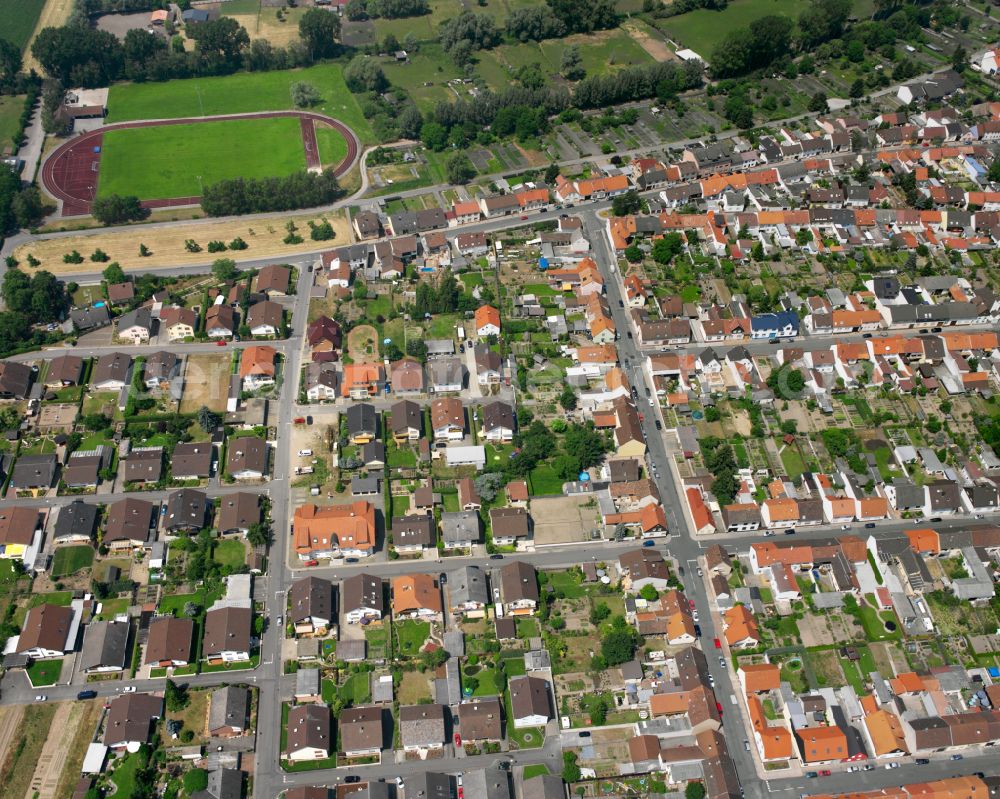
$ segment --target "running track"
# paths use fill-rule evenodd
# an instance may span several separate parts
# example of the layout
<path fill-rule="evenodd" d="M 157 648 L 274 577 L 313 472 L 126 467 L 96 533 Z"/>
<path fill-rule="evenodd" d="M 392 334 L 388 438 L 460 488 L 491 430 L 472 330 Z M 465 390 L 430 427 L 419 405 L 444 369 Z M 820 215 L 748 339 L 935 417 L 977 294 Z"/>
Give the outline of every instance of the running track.
<path fill-rule="evenodd" d="M 43 188 L 52 196 L 62 202 L 61 216 L 65 217 L 88 214 L 96 192 L 101 152 L 94 150 L 102 146 L 104 133 L 111 130 L 239 119 L 261 119 L 283 117 L 299 118 L 308 169 L 320 168 L 315 129 L 316 122 L 329 125 L 343 135 L 347 143 L 347 155 L 333 171 L 338 178 L 352 167 L 359 154 L 359 142 L 352 130 L 339 121 L 323 115 L 310 112 L 278 111 L 258 113 L 189 118 L 135 121 L 113 124 L 75 137 L 62 144 L 47 157 L 42 166 L 41 177 Z M 146 200 L 141 204 L 149 209 L 198 204 L 200 197 L 193 197 Z"/>

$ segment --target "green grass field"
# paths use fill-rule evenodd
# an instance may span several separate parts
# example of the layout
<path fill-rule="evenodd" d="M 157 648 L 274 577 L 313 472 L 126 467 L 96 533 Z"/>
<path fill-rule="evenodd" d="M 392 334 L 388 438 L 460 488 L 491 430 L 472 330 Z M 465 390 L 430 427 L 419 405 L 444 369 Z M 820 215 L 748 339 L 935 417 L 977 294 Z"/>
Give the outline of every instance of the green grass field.
<path fill-rule="evenodd" d="M 221 180 L 236 177 L 259 178 L 285 175 L 305 169 L 306 163 L 299 122 L 296 118 L 274 118 L 221 121 L 117 130 L 105 133 L 98 190 L 99 196 L 133 194 L 145 199 L 196 196 L 201 194 L 201 188 Z"/>
<path fill-rule="evenodd" d="M 33 32 L 46 0 L 0 0 L 0 19 L 4 20 L 2 37 L 24 50 Z"/>
<path fill-rule="evenodd" d="M 654 24 L 683 47 L 692 49 L 706 59 L 710 58 L 713 49 L 733 30 L 747 26 L 754 20 L 767 15 L 782 15 L 796 20 L 804 7 L 799 0 L 731 0 L 723 12 L 700 9 L 673 17 L 655 20 Z M 857 14 L 862 18 L 870 15 L 871 4 L 869 0 L 855 0 L 854 6 Z M 588 57 L 583 53 L 584 63 Z"/>
<path fill-rule="evenodd" d="M 228 566 L 234 570 L 244 565 L 246 561 L 246 548 L 244 544 L 241 540 L 232 539 L 217 542 L 213 548 L 213 560 L 224 566 Z"/>
<path fill-rule="evenodd" d="M 57 548 L 54 554 L 51 572 L 53 579 L 72 574 L 81 569 L 88 567 L 93 563 L 94 551 L 92 547 L 85 545 L 78 546 L 68 546 Z"/>
<path fill-rule="evenodd" d="M 347 142 L 339 132 L 329 126 L 317 124 L 315 130 L 319 155 L 323 167 L 334 167 L 340 164 L 347 154 Z"/>
<path fill-rule="evenodd" d="M 0 96 L 0 150 L 9 145 L 13 145 L 13 139 L 18 131 L 20 116 L 24 106 L 25 95 Z M 0 7 L 2 7 L 2 0 L 0 0 Z"/>
<path fill-rule="evenodd" d="M 310 110 L 336 118 L 352 128 L 363 142 L 374 143 L 372 131 L 356 100 L 344 83 L 340 66 L 335 64 L 321 64 L 307 69 L 234 74 L 229 76 L 176 80 L 163 83 L 119 84 L 113 85 L 109 98 L 108 123 L 132 120 L 206 116 L 274 110 L 293 109 L 289 86 L 300 81 L 310 83 L 320 91 L 324 101 Z"/>

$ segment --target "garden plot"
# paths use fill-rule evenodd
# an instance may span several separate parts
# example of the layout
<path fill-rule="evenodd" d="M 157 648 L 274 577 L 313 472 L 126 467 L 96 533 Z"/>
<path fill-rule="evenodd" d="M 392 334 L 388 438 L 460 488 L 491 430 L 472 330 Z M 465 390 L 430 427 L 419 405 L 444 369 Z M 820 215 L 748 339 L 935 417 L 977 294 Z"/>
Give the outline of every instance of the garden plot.
<path fill-rule="evenodd" d="M 216 412 L 224 412 L 226 409 L 231 371 L 231 361 L 228 353 L 224 355 L 190 354 L 186 359 L 183 384 L 183 392 L 180 404 L 180 413 L 196 413 L 203 405 Z"/>

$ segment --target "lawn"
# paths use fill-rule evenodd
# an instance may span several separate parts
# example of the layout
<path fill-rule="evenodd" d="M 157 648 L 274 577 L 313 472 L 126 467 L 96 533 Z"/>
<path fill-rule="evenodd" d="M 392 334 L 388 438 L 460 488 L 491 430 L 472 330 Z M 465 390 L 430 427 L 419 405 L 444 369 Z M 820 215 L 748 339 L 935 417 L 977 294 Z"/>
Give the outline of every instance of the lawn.
<path fill-rule="evenodd" d="M 184 607 L 189 601 L 202 610 L 204 610 L 220 597 L 222 592 L 208 592 L 202 588 L 193 593 L 187 594 L 175 594 L 163 596 L 159 601 L 158 610 L 161 615 L 171 614 L 184 618 Z"/>
<path fill-rule="evenodd" d="M 794 480 L 801 476 L 805 469 L 805 465 L 797 449 L 793 446 L 785 446 L 781 451 L 781 458 L 783 466 L 787 474 L 788 478 Z"/>
<path fill-rule="evenodd" d="M 42 660 L 34 661 L 31 666 L 27 668 L 27 674 L 31 682 L 32 686 L 36 687 L 50 686 L 56 684 L 59 679 L 63 663 L 63 659 L 56 659 L 52 660 Z"/>
<path fill-rule="evenodd" d="M 706 59 L 710 57 L 715 47 L 733 30 L 747 26 L 754 20 L 767 15 L 781 15 L 796 19 L 802 8 L 800 0 L 731 0 L 723 12 L 699 9 L 668 18 L 654 20 L 654 24 L 682 46 L 693 50 Z"/>
<path fill-rule="evenodd" d="M 232 570 L 236 570 L 245 564 L 246 560 L 246 549 L 244 544 L 241 540 L 231 539 L 219 541 L 214 545 L 212 555 L 213 559 L 224 567 L 229 566 Z"/>
<path fill-rule="evenodd" d="M 69 546 L 57 548 L 54 553 L 51 571 L 54 579 L 72 574 L 81 569 L 89 567 L 93 563 L 94 553 L 93 548 L 87 545 Z"/>
<path fill-rule="evenodd" d="M 354 706 L 364 705 L 370 701 L 370 680 L 368 672 L 362 672 L 351 675 L 339 689 L 339 693 L 342 699 Z"/>
<path fill-rule="evenodd" d="M 548 463 L 542 462 L 535 467 L 529 474 L 529 485 L 532 495 L 562 495 L 563 480 Z"/>
<path fill-rule="evenodd" d="M 13 145 L 13 139 L 19 128 L 19 120 L 24 104 L 24 95 L 15 96 L 0 96 L 0 151 L 7 145 Z M 0 9 L 4 3 L 0 0 Z"/>
<path fill-rule="evenodd" d="M 46 0 L 0 0 L 0 19 L 4 19 L 3 37 L 23 51 L 31 37 Z"/>
<path fill-rule="evenodd" d="M 532 637 L 536 637 L 540 635 L 540 631 L 538 621 L 531 617 L 520 616 L 515 618 L 517 635 L 519 639 L 525 640 Z"/>
<path fill-rule="evenodd" d="M 140 752 L 126 754 L 118 763 L 111 775 L 111 780 L 115 785 L 116 791 L 108 795 L 108 799 L 130 799 L 136 788 L 135 779 L 136 771 L 144 764 L 145 756 Z"/>
<path fill-rule="evenodd" d="M 23 607 L 17 608 L 14 615 L 14 621 L 21 627 L 28 610 L 43 604 L 50 604 L 58 606 L 68 607 L 71 603 L 72 599 L 72 592 L 67 590 L 65 591 L 56 591 L 45 593 L 32 594 L 28 599 L 27 604 Z"/>
<path fill-rule="evenodd" d="M 523 779 L 526 780 L 536 776 L 540 776 L 549 774 L 548 768 L 543 764 L 533 764 L 525 767 L 523 773 Z"/>
<path fill-rule="evenodd" d="M 324 167 L 337 167 L 347 155 L 347 143 L 342 134 L 328 125 L 316 123 L 315 128 L 319 157 Z"/>
<path fill-rule="evenodd" d="M 388 442 L 386 455 L 388 464 L 390 468 L 414 468 L 416 465 L 416 454 L 412 448 L 405 444 L 401 447 L 391 439 Z"/>
<path fill-rule="evenodd" d="M 115 599 L 103 600 L 101 603 L 101 612 L 96 616 L 97 620 L 112 620 L 117 616 L 124 613 L 127 609 L 130 601 L 127 597 Z"/>
<path fill-rule="evenodd" d="M 568 571 L 563 571 L 547 572 L 548 582 L 552 587 L 555 592 L 560 593 L 567 599 L 577 599 L 583 597 L 586 592 L 582 585 L 581 579 L 576 573 Z"/>
<path fill-rule="evenodd" d="M 304 69 L 267 72 L 239 73 L 228 76 L 174 80 L 163 83 L 115 84 L 110 92 L 108 123 L 128 120 L 191 117 L 292 109 L 290 86 L 299 81 L 308 82 L 320 91 L 323 101 L 311 109 L 342 121 L 351 128 L 364 143 L 374 143 L 374 137 L 357 101 L 347 88 L 339 65 L 328 63 Z"/>
<path fill-rule="evenodd" d="M 304 170 L 306 165 L 299 120 L 285 117 L 272 119 L 244 119 L 114 130 L 105 133 L 98 187 L 98 195 L 136 195 L 143 199 L 200 196 L 204 187 L 222 180 L 239 177 L 254 178 L 281 176 Z M 139 163 L 144 165 L 143 169 L 134 168 Z"/>
<path fill-rule="evenodd" d="M 490 668 L 480 669 L 471 679 L 477 680 L 477 684 L 472 694 L 474 696 L 498 696 L 502 689 L 503 683 L 501 675 L 494 669 Z M 467 680 L 471 678 L 464 678 Z"/>
<path fill-rule="evenodd" d="M 396 637 L 398 654 L 416 656 L 430 633 L 430 623 L 412 620 L 407 620 L 393 623 Z"/>

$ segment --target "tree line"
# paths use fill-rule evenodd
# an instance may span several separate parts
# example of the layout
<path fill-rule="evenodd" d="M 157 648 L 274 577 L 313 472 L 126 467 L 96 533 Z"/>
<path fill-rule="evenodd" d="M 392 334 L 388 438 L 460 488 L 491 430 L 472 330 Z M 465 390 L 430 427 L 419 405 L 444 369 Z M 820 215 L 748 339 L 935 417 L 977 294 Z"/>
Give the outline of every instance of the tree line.
<path fill-rule="evenodd" d="M 299 40 L 279 49 L 263 39 L 251 42 L 247 31 L 232 17 L 222 17 L 191 26 L 186 31 L 195 41 L 194 51 L 187 51 L 181 38 L 175 36 L 169 41 L 140 29 L 129 31 L 121 42 L 111 33 L 92 28 L 87 17 L 72 19 L 66 26 L 44 28 L 32 45 L 32 53 L 49 76 L 69 85 L 88 87 L 104 86 L 117 80 L 156 81 L 200 76 L 229 74 L 238 70 L 259 71 L 307 66 L 317 59 L 331 57 L 337 52 L 340 29 L 339 16 L 314 7 L 299 19 Z"/>
<path fill-rule="evenodd" d="M 238 215 L 274 211 L 283 211 L 327 205 L 342 196 L 342 191 L 332 169 L 317 174 L 304 171 L 281 177 L 255 179 L 251 178 L 238 178 L 220 181 L 204 188 L 201 203 L 202 209 L 210 216 Z"/>

